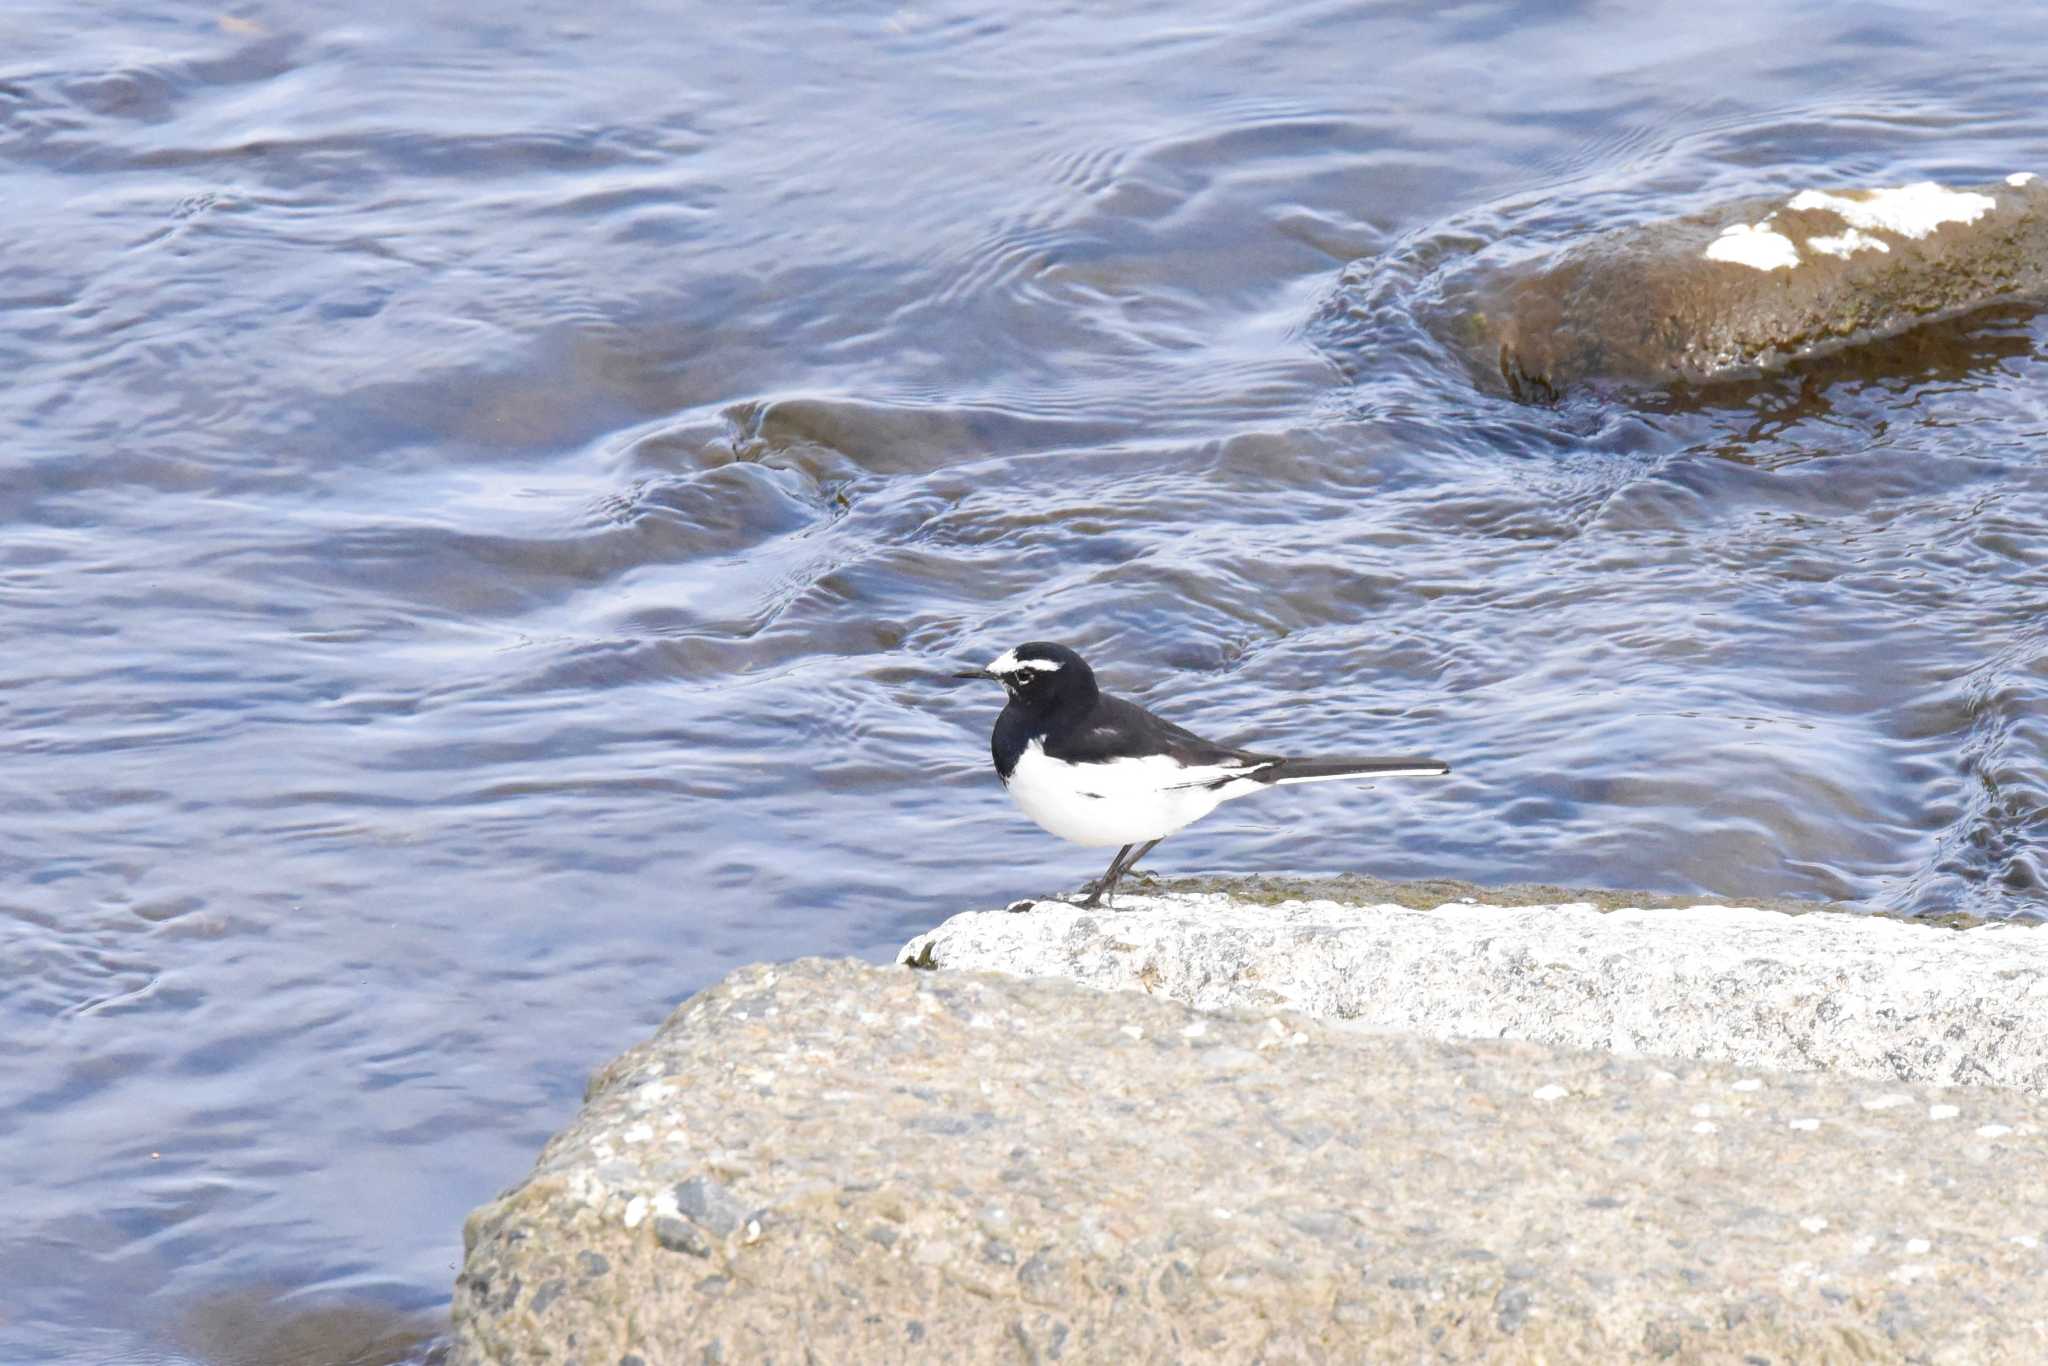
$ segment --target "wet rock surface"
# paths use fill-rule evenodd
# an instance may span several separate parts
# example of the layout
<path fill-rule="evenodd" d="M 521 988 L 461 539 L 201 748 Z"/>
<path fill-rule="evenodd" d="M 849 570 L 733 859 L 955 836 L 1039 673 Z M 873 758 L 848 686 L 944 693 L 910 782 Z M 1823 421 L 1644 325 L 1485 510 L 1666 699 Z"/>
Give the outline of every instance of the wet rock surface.
<path fill-rule="evenodd" d="M 168 1327 L 168 1336 L 182 1355 L 162 1360 L 218 1366 L 439 1366 L 445 1362 L 445 1325 L 437 1314 L 404 1311 L 368 1300 L 309 1302 L 306 1296 L 285 1285 L 257 1285 L 204 1295 L 178 1309 Z"/>
<path fill-rule="evenodd" d="M 2032 1179 L 2048 1162 L 2048 1104 L 2006 1089 L 1944 1090 L 1651 1062 L 1509 1042 L 1458 1044 L 1369 1034 L 1287 1011 L 1198 1012 L 1166 999 L 993 974 L 909 971 L 813 960 L 740 972 L 682 1006 L 655 1036 L 599 1073 L 578 1121 L 549 1145 L 527 1182 L 472 1216 L 455 1302 L 456 1360 L 470 1362 L 898 1361 L 1519 1359 L 2038 1360 L 2048 1348 L 2042 1281 L 2048 1198 Z"/>
<path fill-rule="evenodd" d="M 2048 296 L 2048 185 L 2026 172 L 1965 189 L 1921 184 L 1870 189 L 1814 189 L 1730 204 L 1704 213 L 1614 232 L 1570 249 L 1557 258 L 1507 269 L 1478 289 L 1459 330 L 1482 372 L 1496 372 L 1517 397 L 1545 402 L 1586 381 L 1706 383 L 1755 376 L 1806 359 L 1897 335 L 1918 325 Z"/>
<path fill-rule="evenodd" d="M 1567 1046 L 1946 1084 L 1998 1084 L 2048 1095 L 2048 932 L 2014 923 L 1959 930 L 1868 916 L 1682 904 L 1643 909 L 1586 902 L 1513 906 L 1450 903 L 1427 909 L 1314 897 L 1312 882 L 1275 890 L 1307 898 L 1254 901 L 1222 891 L 1122 897 L 1112 912 L 1039 901 L 1029 913 L 973 912 L 956 916 L 905 947 L 903 957 L 922 966 L 1001 971 L 1077 981 L 1107 989 L 1140 989 L 1200 1007 L 1287 1008 L 1370 1027 L 1447 1038 L 1518 1038 Z"/>

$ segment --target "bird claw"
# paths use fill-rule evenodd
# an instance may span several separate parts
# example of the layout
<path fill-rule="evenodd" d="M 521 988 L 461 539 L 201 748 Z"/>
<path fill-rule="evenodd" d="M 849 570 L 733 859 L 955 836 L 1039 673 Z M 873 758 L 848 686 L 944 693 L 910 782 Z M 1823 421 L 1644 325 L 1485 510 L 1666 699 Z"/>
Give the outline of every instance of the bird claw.
<path fill-rule="evenodd" d="M 1085 895 L 1085 900 L 1070 903 L 1081 909 L 1090 909 L 1102 907 L 1113 907 L 1113 891 L 1122 887 L 1123 882 L 1136 875 L 1147 885 L 1155 881 L 1150 874 L 1135 874 L 1133 870 L 1127 870 L 1118 878 L 1117 887 L 1105 894 L 1101 878 L 1087 883 L 1079 889 L 1079 893 Z"/>

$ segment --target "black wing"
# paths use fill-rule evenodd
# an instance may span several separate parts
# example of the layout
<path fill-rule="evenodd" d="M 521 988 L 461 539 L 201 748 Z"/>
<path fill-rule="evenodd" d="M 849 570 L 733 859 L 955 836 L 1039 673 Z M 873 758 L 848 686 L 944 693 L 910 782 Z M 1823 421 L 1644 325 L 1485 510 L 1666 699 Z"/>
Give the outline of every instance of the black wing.
<path fill-rule="evenodd" d="M 1122 757 L 1164 755 L 1190 766 L 1264 763 L 1269 758 L 1208 741 L 1124 698 L 1103 694 L 1089 711 L 1061 734 L 1048 734 L 1044 745 L 1048 755 L 1071 763 L 1104 762 Z"/>

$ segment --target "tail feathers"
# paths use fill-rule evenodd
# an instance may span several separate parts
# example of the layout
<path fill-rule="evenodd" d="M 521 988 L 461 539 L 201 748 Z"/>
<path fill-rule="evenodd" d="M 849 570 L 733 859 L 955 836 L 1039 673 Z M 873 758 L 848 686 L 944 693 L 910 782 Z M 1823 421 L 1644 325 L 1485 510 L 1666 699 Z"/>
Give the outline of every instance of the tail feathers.
<path fill-rule="evenodd" d="M 1443 776 L 1451 773 L 1450 765 L 1437 759 L 1411 756 L 1368 758 L 1320 758 L 1282 759 L 1255 775 L 1261 782 L 1280 785 L 1346 779 L 1366 779 L 1417 776 Z"/>

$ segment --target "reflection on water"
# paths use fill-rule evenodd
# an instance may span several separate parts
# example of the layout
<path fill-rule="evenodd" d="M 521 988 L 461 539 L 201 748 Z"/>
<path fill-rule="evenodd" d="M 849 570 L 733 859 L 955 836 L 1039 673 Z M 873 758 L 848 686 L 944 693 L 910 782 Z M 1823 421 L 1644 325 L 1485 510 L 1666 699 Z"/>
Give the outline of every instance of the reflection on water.
<path fill-rule="evenodd" d="M 2037 348 L 2032 329 L 2037 310 L 2024 304 L 1987 308 L 1968 317 L 1930 323 L 1899 336 L 1848 351 L 1794 362 L 1782 375 L 1697 388 L 1681 385 L 1657 392 L 1630 394 L 1631 401 L 1649 411 L 1676 415 L 1719 409 L 1746 414 L 1750 421 L 1728 427 L 1716 454 L 1746 463 L 1798 460 L 1800 453 L 1779 439 L 1796 434 L 1801 424 L 1854 419 L 1859 412 L 1881 417 L 1880 411 L 1948 387 L 1974 394 L 2024 367 Z"/>
<path fill-rule="evenodd" d="M 0 1168 L 13 1215 L 0 1244 L 0 1356 L 10 1360 L 224 1360 L 278 1285 L 298 1304 L 433 1309 L 446 1300 L 465 1211 L 520 1175 L 597 1064 L 735 963 L 810 953 L 881 953 L 949 911 L 1079 883 L 1096 865 L 1018 819 L 986 774 L 987 699 L 929 686 L 931 665 L 1031 637 L 1070 640 L 1123 689 L 1207 732 L 1302 749 L 1429 749 L 1457 762 L 1452 780 L 1363 792 L 1308 788 L 1204 824 L 1161 848 L 1158 868 L 1310 869 L 1853 899 L 1890 910 L 2038 917 L 2046 903 L 2048 677 L 2041 324 L 2016 313 L 1976 318 L 1745 389 L 1518 405 L 1474 382 L 1432 326 L 1470 266 L 1809 180 L 1968 182 L 2048 163 L 2033 94 L 2040 16 L 1554 6 L 1238 5 L 1000 14 L 946 4 L 859 9 L 418 5 L 365 16 L 173 4 L 11 7 L 0 18 L 0 169 L 8 188 L 1 500 Z M 321 1340 L 411 1341 L 380 1311 Z"/>

